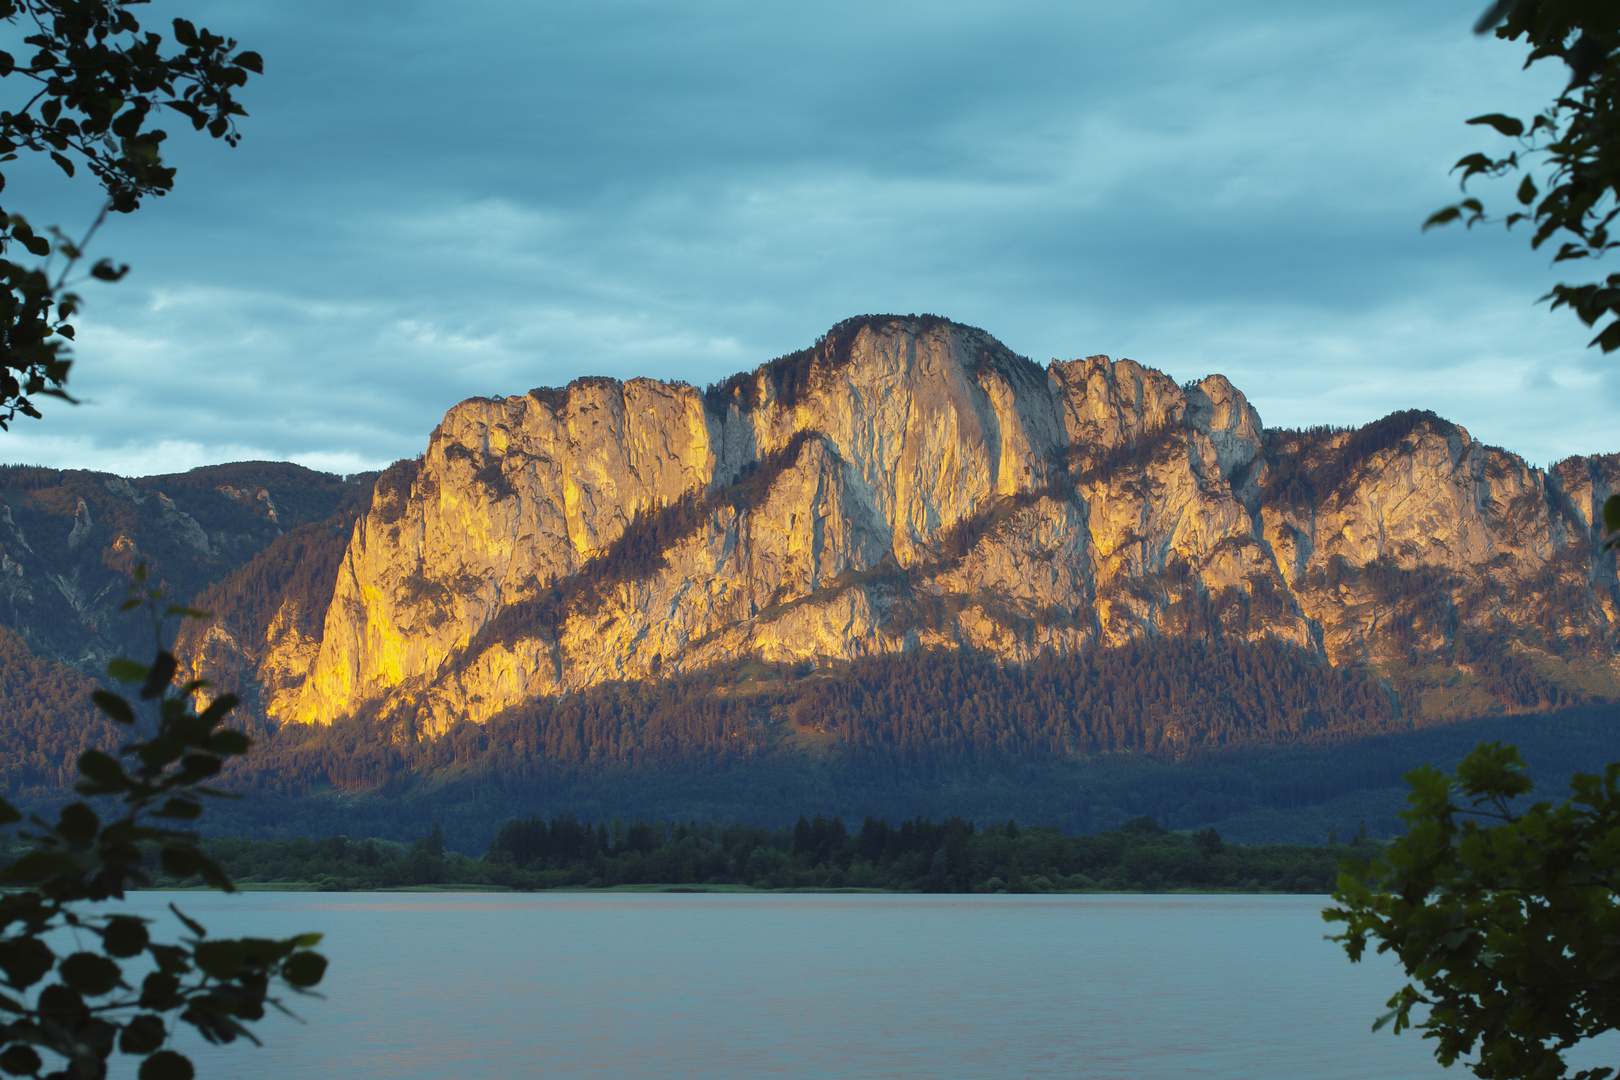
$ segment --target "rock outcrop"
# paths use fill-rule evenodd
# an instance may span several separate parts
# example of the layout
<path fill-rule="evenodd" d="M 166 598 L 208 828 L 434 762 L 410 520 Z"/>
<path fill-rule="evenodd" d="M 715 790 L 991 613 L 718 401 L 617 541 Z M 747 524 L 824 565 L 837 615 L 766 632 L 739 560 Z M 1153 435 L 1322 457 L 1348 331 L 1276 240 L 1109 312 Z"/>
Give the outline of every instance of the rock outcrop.
<path fill-rule="evenodd" d="M 310 665 L 304 678 L 284 673 L 263 699 L 270 720 L 321 723 L 361 712 L 408 718 L 426 734 L 488 719 L 522 702 L 613 681 L 655 678 L 741 658 L 816 663 L 936 647 L 981 649 L 1011 663 L 1168 635 L 1282 640 L 1334 664 L 1362 664 L 1394 674 L 1463 664 L 1480 649 L 1513 652 L 1586 686 L 1609 691 L 1617 596 L 1614 561 L 1594 539 L 1598 507 L 1620 483 L 1616 458 L 1572 459 L 1544 472 L 1429 413 L 1401 413 L 1359 430 L 1268 431 L 1240 391 L 1218 374 L 1185 386 L 1133 362 L 1097 356 L 1039 368 L 981 331 L 931 318 L 867 317 L 841 323 L 816 345 L 707 390 L 646 380 L 580 379 L 565 389 L 463 402 L 448 413 L 421 456 L 385 471 L 350 538 L 319 633 L 288 630 L 300 619 L 281 618 L 277 665 Z"/>

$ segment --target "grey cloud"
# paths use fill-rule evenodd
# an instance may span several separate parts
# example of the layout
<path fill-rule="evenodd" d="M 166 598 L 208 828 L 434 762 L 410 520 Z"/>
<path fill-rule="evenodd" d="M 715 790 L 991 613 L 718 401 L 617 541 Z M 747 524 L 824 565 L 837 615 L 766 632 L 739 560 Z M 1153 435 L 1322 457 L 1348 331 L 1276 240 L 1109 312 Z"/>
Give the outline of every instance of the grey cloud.
<path fill-rule="evenodd" d="M 1614 384 L 1575 326 L 1532 305 L 1553 277 L 1520 235 L 1417 233 L 1423 215 L 1455 195 L 1445 168 L 1480 138 L 1460 120 L 1481 110 L 1535 105 L 1548 79 L 1521 75 L 1513 49 L 1468 34 L 1469 13 L 1449 3 L 1310 8 L 1276 2 L 1215 5 L 650 3 L 310 4 L 182 4 L 266 55 L 238 151 L 175 135 L 178 192 L 108 229 L 96 246 L 136 265 L 125 284 L 92 291 L 74 388 L 92 402 L 11 437 L 8 457 L 113 468 L 164 452 L 191 463 L 257 455 L 353 469 L 417 452 L 444 410 L 470 394 L 513 393 L 591 373 L 679 377 L 701 385 L 807 343 L 838 318 L 869 310 L 930 311 L 982 326 L 1037 359 L 1110 351 L 1189 376 L 1226 370 L 1274 423 L 1351 422 L 1406 406 L 1431 407 L 1535 459 L 1606 448 Z M 88 188 L 64 189 L 25 172 L 9 190 L 67 221 L 85 213 Z"/>

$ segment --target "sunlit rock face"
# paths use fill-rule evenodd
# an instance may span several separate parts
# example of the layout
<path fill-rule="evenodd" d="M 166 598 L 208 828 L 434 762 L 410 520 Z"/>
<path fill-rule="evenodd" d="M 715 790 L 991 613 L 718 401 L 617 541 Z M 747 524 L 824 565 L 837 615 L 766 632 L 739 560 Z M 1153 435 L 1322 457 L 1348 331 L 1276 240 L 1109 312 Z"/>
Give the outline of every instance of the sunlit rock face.
<path fill-rule="evenodd" d="M 1284 639 L 1332 663 L 1420 664 L 1467 639 L 1537 625 L 1548 632 L 1519 646 L 1604 667 L 1617 604 L 1613 560 L 1594 542 L 1596 513 L 1620 476 L 1615 459 L 1571 459 L 1547 474 L 1429 414 L 1400 414 L 1358 431 L 1267 432 L 1242 393 L 1218 374 L 1186 387 L 1135 363 L 1096 357 L 1038 367 L 979 330 L 929 318 L 868 317 L 839 324 L 817 346 L 705 391 L 647 380 L 582 379 L 566 389 L 463 402 L 448 413 L 421 457 L 385 472 L 349 543 L 320 636 L 282 633 L 264 700 L 271 719 L 321 723 L 371 709 L 412 719 L 422 733 L 486 719 L 522 701 L 615 680 L 655 677 L 740 658 L 813 663 L 931 647 L 982 649 L 1014 663 L 1161 634 Z"/>

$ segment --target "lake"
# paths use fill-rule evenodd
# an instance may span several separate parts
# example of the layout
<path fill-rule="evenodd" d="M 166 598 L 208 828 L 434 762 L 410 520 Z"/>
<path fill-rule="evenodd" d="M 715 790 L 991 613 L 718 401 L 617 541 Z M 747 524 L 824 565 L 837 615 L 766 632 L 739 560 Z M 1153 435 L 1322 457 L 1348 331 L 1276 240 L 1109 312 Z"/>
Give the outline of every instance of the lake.
<path fill-rule="evenodd" d="M 484 894 L 144 893 L 130 898 L 171 939 L 179 928 L 165 906 L 171 899 L 215 934 L 324 932 L 331 965 L 323 999 L 292 1002 L 304 1024 L 276 1016 L 259 1026 L 265 1047 L 239 1045 L 196 1053 L 202 1078 L 658 1078 L 1218 1078 L 1222 1080 L 1394 1080 L 1461 1074 L 1435 1066 L 1423 1039 L 1368 1031 L 1400 979 L 1387 959 L 1352 966 L 1325 935 L 1319 896 L 940 896 L 835 894 Z"/>

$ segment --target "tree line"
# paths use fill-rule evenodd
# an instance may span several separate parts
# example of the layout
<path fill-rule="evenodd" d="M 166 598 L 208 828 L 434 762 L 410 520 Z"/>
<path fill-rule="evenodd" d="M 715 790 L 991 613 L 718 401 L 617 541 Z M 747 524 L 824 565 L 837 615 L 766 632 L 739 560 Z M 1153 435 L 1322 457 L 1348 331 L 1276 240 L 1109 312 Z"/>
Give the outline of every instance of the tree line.
<path fill-rule="evenodd" d="M 919 816 L 894 824 L 868 815 L 858 829 L 819 813 L 788 828 L 692 822 L 581 820 L 575 814 L 509 819 L 480 859 L 446 851 L 439 827 L 411 844 L 339 836 L 322 839 L 258 840 L 219 837 L 206 842 L 206 852 L 238 883 L 300 883 L 334 891 L 440 885 L 527 890 L 612 887 L 622 885 L 828 889 L 855 888 L 919 892 L 1205 891 L 1326 893 L 1333 888 L 1340 860 L 1349 854 L 1367 858 L 1381 848 L 1361 830 L 1345 844 L 1334 833 L 1323 846 L 1228 844 L 1213 827 L 1199 832 L 1171 832 L 1146 815 L 1109 832 L 1073 836 L 1051 826 L 1021 826 L 1012 819 L 982 827 L 954 816 L 937 822 Z"/>

